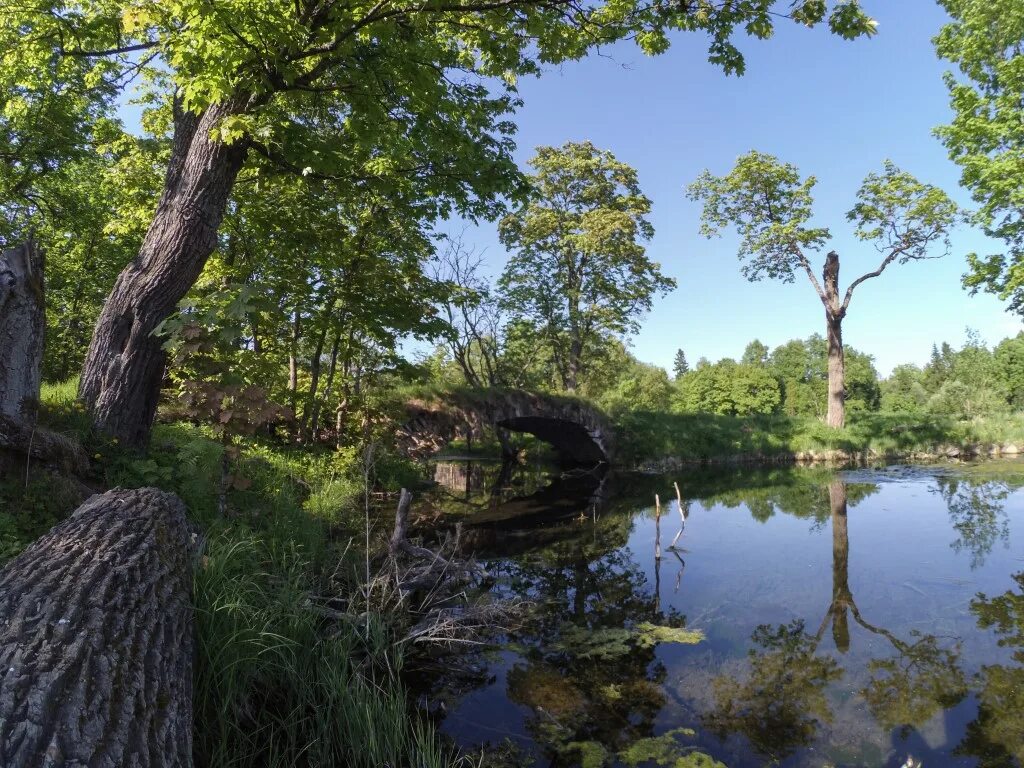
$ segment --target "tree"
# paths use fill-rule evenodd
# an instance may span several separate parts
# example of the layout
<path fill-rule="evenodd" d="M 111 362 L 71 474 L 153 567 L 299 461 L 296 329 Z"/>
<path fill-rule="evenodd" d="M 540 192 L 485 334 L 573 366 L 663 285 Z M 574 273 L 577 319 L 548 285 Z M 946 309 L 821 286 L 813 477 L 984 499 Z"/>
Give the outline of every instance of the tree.
<path fill-rule="evenodd" d="M 702 412 L 736 416 L 775 413 L 779 408 L 782 398 L 778 380 L 765 367 L 742 363 L 738 364 L 730 359 L 724 359 L 716 363 L 701 366 L 677 380 L 676 407 L 683 412 Z"/>
<path fill-rule="evenodd" d="M 994 354 L 998 377 L 1007 394 L 1010 405 L 1017 409 L 1024 408 L 1024 331 L 1015 337 L 1005 339 L 996 346 Z"/>
<path fill-rule="evenodd" d="M 439 256 L 434 278 L 448 287 L 447 294 L 439 306 L 446 325 L 442 336 L 452 357 L 462 372 L 466 382 L 473 387 L 497 386 L 504 383 L 501 368 L 505 321 L 499 303 L 493 295 L 490 281 L 480 274 L 483 256 L 464 244 L 460 236 L 451 240 L 447 249 Z"/>
<path fill-rule="evenodd" d="M 196 0 L 82 3 L 74 0 L 50 0 L 11 9 L 0 20 L 0 172 L 0 205 L 6 213 L 17 200 L 33 207 L 31 183 L 82 149 L 94 123 L 112 114 L 119 93 L 140 84 L 142 100 L 161 114 L 170 148 L 162 190 L 137 255 L 122 271 L 99 316 L 81 376 L 80 392 L 98 428 L 135 445 L 146 441 L 155 410 L 165 358 L 153 331 L 174 311 L 219 243 L 219 230 L 239 175 L 246 169 L 266 168 L 332 184 L 341 200 L 359 199 L 367 190 L 411 191 L 441 219 L 456 209 L 469 216 L 496 215 L 501 195 L 516 191 L 519 178 L 511 159 L 513 126 L 506 116 L 517 104 L 515 77 L 539 73 L 541 65 L 582 57 L 590 47 L 631 36 L 649 54 L 667 49 L 669 29 L 701 30 L 711 35 L 710 59 L 729 72 L 742 72 L 744 60 L 732 41 L 738 27 L 757 37 L 769 37 L 774 29 L 773 1 L 721 5 L 537 2 L 390 4 L 298 1 L 255 4 L 242 0 L 209 3 Z M 826 21 L 833 32 L 849 39 L 874 32 L 874 24 L 853 0 L 828 7 L 824 0 L 802 0 L 789 10 L 789 18 L 808 27 Z"/>
<path fill-rule="evenodd" d="M 929 395 L 922 384 L 923 373 L 919 368 L 911 364 L 895 366 L 890 376 L 881 383 L 881 406 L 884 411 L 907 412 L 917 412 L 922 411 Z"/>
<path fill-rule="evenodd" d="M 741 360 L 742 363 L 750 365 L 758 365 L 762 366 L 766 364 L 768 359 L 769 351 L 768 347 L 756 339 L 749 343 L 745 348 Z"/>
<path fill-rule="evenodd" d="M 673 360 L 673 371 L 675 378 L 679 378 L 690 370 L 684 351 L 682 349 L 678 349 Z"/>
<path fill-rule="evenodd" d="M 975 218 L 989 236 L 1005 241 L 1007 253 L 984 256 L 969 254 L 969 270 L 963 282 L 973 293 L 983 289 L 1009 301 L 1010 310 L 1024 314 L 1024 218 L 1021 214 L 1024 189 L 1021 179 L 1024 169 L 1024 82 L 1019 75 L 1020 51 L 1024 41 L 1024 28 L 1018 0 L 939 0 L 952 19 L 934 39 L 937 54 L 958 67 L 960 77 L 946 72 L 945 79 L 954 116 L 952 122 L 936 130 L 951 159 L 961 167 L 961 184 L 970 190 L 973 198 L 980 206 Z"/>
<path fill-rule="evenodd" d="M 192 763 L 193 712 L 192 699 L 195 634 L 191 596 L 196 553 L 196 530 L 188 520 L 185 506 L 178 497 L 150 487 L 137 490 L 113 490 L 90 498 L 71 515 L 0 570 L 0 756 L 2 765 L 95 765 L 184 766 Z"/>
<path fill-rule="evenodd" d="M 724 177 L 715 177 L 707 170 L 687 189 L 690 199 L 704 202 L 701 233 L 711 238 L 727 227 L 734 227 L 742 237 L 739 250 L 743 274 L 753 282 L 766 277 L 792 283 L 798 270 L 805 273 L 825 308 L 828 354 L 828 405 L 826 423 L 835 429 L 845 425 L 845 362 L 841 328 L 855 289 L 865 281 L 879 276 L 889 265 L 927 258 L 933 245 L 938 242 L 949 248 L 948 232 L 961 217 L 957 205 L 940 189 L 922 183 L 887 160 L 881 173 L 868 174 L 858 192 L 856 205 L 846 214 L 860 240 L 871 243 L 883 254 L 879 267 L 853 280 L 842 295 L 839 286 L 839 255 L 833 250 L 826 255 L 820 282 L 808 256 L 823 249 L 831 236 L 829 229 L 809 226 L 812 215 L 814 176 L 802 180 L 796 167 L 755 151 L 741 157 L 732 171 Z"/>
<path fill-rule="evenodd" d="M 600 339 L 624 335 L 637 331 L 639 315 L 650 308 L 654 296 L 675 288 L 675 281 L 663 275 L 658 264 L 647 258 L 644 244 L 655 233 L 647 218 L 652 203 L 641 192 L 635 170 L 589 142 L 570 142 L 559 148 L 540 147 L 530 163 L 535 172 L 529 179 L 534 193 L 526 204 L 500 221 L 499 234 L 504 245 L 513 250 L 500 281 L 506 306 L 514 315 L 529 319 L 538 326 L 552 352 L 564 389 L 575 391 Z"/>

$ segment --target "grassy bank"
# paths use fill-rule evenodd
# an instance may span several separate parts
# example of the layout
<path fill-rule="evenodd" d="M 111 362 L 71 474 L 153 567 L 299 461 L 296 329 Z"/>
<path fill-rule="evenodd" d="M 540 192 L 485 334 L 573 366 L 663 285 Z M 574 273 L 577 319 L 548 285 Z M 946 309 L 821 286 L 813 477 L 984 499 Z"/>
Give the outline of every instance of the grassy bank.
<path fill-rule="evenodd" d="M 37 466 L 12 468 L 0 483 L 0 561 L 10 558 L 66 515 L 90 492 L 116 486 L 156 486 L 180 495 L 207 538 L 194 587 L 198 646 L 195 673 L 195 759 L 199 766 L 411 766 L 435 768 L 465 764 L 411 708 L 400 676 L 403 663 L 402 620 L 389 606 L 366 598 L 362 589 L 366 577 L 364 469 L 380 489 L 408 482 L 412 467 L 382 452 L 365 468 L 361 454 L 287 449 L 267 444 L 247 443 L 235 472 L 246 480 L 228 492 L 229 515 L 217 517 L 221 445 L 200 428 L 183 423 L 157 425 L 149 452 L 144 456 L 124 450 L 114 442 L 89 436 L 87 418 L 74 400 L 74 382 L 44 388 L 42 421 L 84 444 L 93 464 L 92 475 L 82 481 L 57 476 Z M 372 539 L 385 534 L 383 520 Z"/>
<path fill-rule="evenodd" d="M 774 460 L 872 457 L 911 458 L 940 457 L 954 452 L 986 455 L 998 448 L 1012 445 L 1024 452 L 1024 413 L 961 422 L 930 415 L 871 413 L 852 414 L 845 429 L 832 430 L 816 419 L 779 416 L 734 417 L 700 413 L 682 414 L 655 412 L 629 412 L 618 417 L 619 459 L 622 463 L 641 464 L 671 459 L 689 462 L 743 460 Z"/>

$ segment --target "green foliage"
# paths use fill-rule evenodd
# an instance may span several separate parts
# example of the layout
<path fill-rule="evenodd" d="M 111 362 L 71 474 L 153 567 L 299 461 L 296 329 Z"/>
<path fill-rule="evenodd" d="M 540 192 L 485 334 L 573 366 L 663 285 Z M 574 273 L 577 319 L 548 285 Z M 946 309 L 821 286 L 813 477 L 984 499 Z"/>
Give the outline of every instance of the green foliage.
<path fill-rule="evenodd" d="M 1021 73 L 1019 50 L 1024 38 L 1024 25 L 1017 0 L 939 0 L 953 21 L 942 28 L 934 41 L 938 55 L 957 67 L 959 74 L 947 73 L 945 79 L 954 116 L 951 122 L 935 131 L 949 152 L 950 158 L 961 167 L 961 184 L 969 189 L 980 207 L 975 218 L 989 236 L 1005 241 L 1007 252 L 989 255 L 970 254 L 968 258 L 970 269 L 963 282 L 973 291 L 989 291 L 1008 301 L 1011 310 L 1024 313 L 1024 221 L 1020 214 L 1024 200 L 1024 186 L 1019 182 L 1024 168 L 1024 99 L 1024 78 Z"/>
<path fill-rule="evenodd" d="M 615 366 L 610 370 L 614 377 L 595 398 L 601 410 L 613 417 L 627 411 L 667 411 L 672 401 L 672 383 L 664 369 L 644 364 L 632 356 L 627 354 L 621 365 Z M 592 380 L 586 388 L 588 393 L 597 387 Z"/>
<path fill-rule="evenodd" d="M 0 482 L 0 565 L 17 555 L 32 542 L 67 517 L 69 513 L 83 501 L 86 495 L 80 485 L 58 474 L 33 467 L 29 464 L 2 468 Z"/>
<path fill-rule="evenodd" d="M 974 332 L 969 331 L 967 342 L 957 351 L 947 343 L 933 347 L 931 358 L 923 370 L 916 376 L 908 369 L 894 371 L 893 379 L 899 377 L 899 382 L 887 386 L 900 386 L 904 393 L 900 399 L 903 409 L 916 407 L 915 403 L 924 405 L 924 409 L 930 412 L 963 419 L 1000 414 L 1017 407 L 1015 397 L 1019 360 L 1018 339 L 1005 339 L 994 351 L 987 348 Z M 897 401 L 889 399 L 898 408 Z"/>
<path fill-rule="evenodd" d="M 793 165 L 780 163 L 775 157 L 753 151 L 738 159 L 734 169 L 725 177 L 715 177 L 707 169 L 687 189 L 687 195 L 691 200 L 703 202 L 701 233 L 708 238 L 716 236 L 727 227 L 735 227 L 741 239 L 738 254 L 744 265 L 742 269 L 744 276 L 755 281 L 766 277 L 792 283 L 796 268 L 802 268 L 806 262 L 802 251 L 819 251 L 831 236 L 828 229 L 807 226 L 812 217 L 814 176 L 801 180 L 798 169 Z"/>
<path fill-rule="evenodd" d="M 812 190 L 816 183 L 814 175 L 802 180 L 797 167 L 755 150 L 739 158 L 731 173 L 719 178 L 706 171 L 687 189 L 689 199 L 703 202 L 701 234 L 712 238 L 725 228 L 734 227 L 740 236 L 739 252 L 743 273 L 750 280 L 769 278 L 792 282 L 797 272 L 806 272 L 824 301 L 836 299 L 825 296 L 812 271 L 806 254 L 821 251 L 832 236 L 827 228 L 809 226 L 813 216 Z M 851 283 L 844 300 L 836 301 L 835 311 L 847 308 L 853 289 L 865 279 L 877 276 L 891 263 L 926 258 L 935 242 L 944 243 L 948 251 L 948 231 L 961 219 L 957 205 L 940 189 L 920 182 L 887 160 L 881 172 L 869 174 L 859 189 L 855 205 L 846 216 L 855 226 L 856 238 L 871 243 L 886 256 L 876 273 L 869 273 Z"/>
<path fill-rule="evenodd" d="M 1009 405 L 1017 410 L 1024 409 L 1024 331 L 1015 337 L 1005 339 L 994 348 L 994 361 L 998 383 L 1006 393 Z"/>
<path fill-rule="evenodd" d="M 677 379 L 689 371 L 689 365 L 686 359 L 685 353 L 682 349 L 678 349 L 673 360 L 673 375 Z"/>
<path fill-rule="evenodd" d="M 872 452 L 879 455 L 903 456 L 914 453 L 938 454 L 950 448 L 973 447 L 984 449 L 1010 444 L 1024 445 L 1024 415 L 959 420 L 937 414 L 859 412 L 852 414 L 846 428 L 832 430 L 815 418 L 779 415 L 736 417 L 704 413 L 674 413 L 634 411 L 620 416 L 617 425 L 621 439 L 617 455 L 622 462 L 644 463 L 670 457 L 690 461 L 741 459 L 762 460 L 808 452 L 824 457 L 835 450 L 850 455 Z"/>
<path fill-rule="evenodd" d="M 705 726 L 720 736 L 737 732 L 744 734 L 761 755 L 776 760 L 784 758 L 797 747 L 811 742 L 820 723 L 831 721 L 831 710 L 826 695 L 828 685 L 840 679 L 844 673 L 834 657 L 816 654 L 817 640 L 805 631 L 803 622 L 795 620 L 789 624 L 775 627 L 760 624 L 751 637 L 755 647 L 749 651 L 749 672 L 742 680 L 723 675 L 714 679 L 715 708 L 704 717 Z"/>
<path fill-rule="evenodd" d="M 771 414 L 778 410 L 782 400 L 779 382 L 770 372 L 757 365 L 738 363 L 727 359 L 694 370 L 679 378 L 676 383 L 676 396 L 672 407 L 678 412 L 702 412 L 736 416 L 755 414 Z"/>
<path fill-rule="evenodd" d="M 568 143 L 559 148 L 540 147 L 530 163 L 535 172 L 530 178 L 532 194 L 529 202 L 500 221 L 499 231 L 502 243 L 513 251 L 500 281 L 505 306 L 514 315 L 532 322 L 550 349 L 564 389 L 574 391 L 595 353 L 595 346 L 608 337 L 636 332 L 640 314 L 650 308 L 653 297 L 675 288 L 675 282 L 661 273 L 659 264 L 648 260 L 643 243 L 651 239 L 654 229 L 647 219 L 652 202 L 642 194 L 635 170 L 589 142 Z"/>
<path fill-rule="evenodd" d="M 402 649 L 395 646 L 381 617 L 353 615 L 328 634 L 308 601 L 322 586 L 311 580 L 312 564 L 305 550 L 286 540 L 268 540 L 264 535 L 243 530 L 215 529 L 208 533 L 206 553 L 196 576 L 195 593 L 198 645 L 195 700 L 197 731 L 195 753 L 200 764 L 240 766 L 347 765 L 375 768 L 382 765 L 450 766 L 454 759 L 439 743 L 432 729 L 409 715 L 406 695 L 399 679 Z"/>
<path fill-rule="evenodd" d="M 916 413 L 923 410 L 928 398 L 928 393 L 923 383 L 923 370 L 911 364 L 904 364 L 894 368 L 892 374 L 881 383 L 881 395 L 880 406 L 883 411 L 898 412 Z"/>
<path fill-rule="evenodd" d="M 769 348 L 757 339 L 755 339 L 748 344 L 745 348 L 740 362 L 747 365 L 766 365 L 768 360 L 769 352 Z"/>

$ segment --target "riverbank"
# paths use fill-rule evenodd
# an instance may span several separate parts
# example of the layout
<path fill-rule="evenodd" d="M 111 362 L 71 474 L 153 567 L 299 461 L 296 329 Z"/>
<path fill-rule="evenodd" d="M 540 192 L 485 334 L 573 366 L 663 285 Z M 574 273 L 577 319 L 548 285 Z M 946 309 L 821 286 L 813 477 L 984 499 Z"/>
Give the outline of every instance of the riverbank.
<path fill-rule="evenodd" d="M 410 616 L 390 593 L 367 588 L 390 531 L 393 510 L 379 519 L 364 502 L 367 477 L 376 497 L 409 483 L 417 469 L 382 448 L 367 469 L 359 452 L 320 451 L 247 441 L 233 467 L 225 514 L 220 514 L 222 444 L 202 428 L 186 423 L 157 424 L 149 451 L 141 455 L 90 433 L 88 419 L 74 397 L 74 382 L 43 388 L 41 423 L 84 446 L 91 462 L 87 477 L 71 477 L 37 463 L 9 460 L 0 470 L 0 566 L 65 517 L 92 493 L 115 487 L 154 486 L 180 495 L 206 541 L 193 578 L 197 648 L 194 671 L 194 759 L 198 765 L 262 766 L 345 765 L 367 768 L 394 765 L 452 768 L 476 763 L 458 755 L 415 710 L 403 680 L 402 665 L 408 660 Z"/>
<path fill-rule="evenodd" d="M 1024 454 L 1024 414 L 960 421 L 924 414 L 888 413 L 852 413 L 845 428 L 833 431 L 816 419 L 779 416 L 734 417 L 700 413 L 686 414 L 633 412 L 620 415 L 616 425 L 619 438 L 619 463 L 643 470 L 657 471 L 702 464 L 776 464 L 826 462 L 841 463 L 898 460 L 927 461 L 956 458 L 1013 457 Z"/>

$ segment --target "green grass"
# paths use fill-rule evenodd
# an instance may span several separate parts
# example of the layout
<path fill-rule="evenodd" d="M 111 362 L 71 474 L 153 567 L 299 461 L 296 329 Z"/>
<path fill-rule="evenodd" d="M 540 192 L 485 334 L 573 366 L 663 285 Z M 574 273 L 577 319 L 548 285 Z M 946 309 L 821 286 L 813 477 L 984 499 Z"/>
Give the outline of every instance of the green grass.
<path fill-rule="evenodd" d="M 48 428 L 80 441 L 94 464 L 88 481 L 94 488 L 154 486 L 178 493 L 205 534 L 206 544 L 195 573 L 194 592 L 197 632 L 194 692 L 196 765 L 213 767 L 322 766 L 445 768 L 466 763 L 412 709 L 401 676 L 405 648 L 397 639 L 407 618 L 365 603 L 360 588 L 364 572 L 362 456 L 358 451 L 316 452 L 253 441 L 246 445 L 237 469 L 249 486 L 229 491 L 229 515 L 222 519 L 216 512 L 222 447 L 204 428 L 186 423 L 157 424 L 147 454 L 138 454 L 90 432 L 88 418 L 75 399 L 77 381 L 43 386 L 40 421 Z M 82 497 L 82 484 L 39 471 L 31 474 L 27 487 L 20 472 L 7 472 L 0 481 L 0 561 L 13 556 L 75 508 Z M 391 489 L 417 480 L 419 471 L 387 451 L 377 451 L 372 471 L 379 487 Z M 315 605 L 327 600 L 335 613 L 328 619 Z"/>
<path fill-rule="evenodd" d="M 346 621 L 326 623 L 312 608 L 308 595 L 323 593 L 311 560 L 300 546 L 252 533 L 222 527 L 211 534 L 202 566 L 198 569 L 195 588 L 199 645 L 195 695 L 197 764 L 219 766 L 318 766 L 341 765 L 363 768 L 404 765 L 430 767 L 451 765 L 454 759 L 430 727 L 411 716 L 400 676 L 402 650 L 394 645 L 387 621 L 381 616 L 349 614 Z"/>
<path fill-rule="evenodd" d="M 962 421 L 922 414 L 853 413 L 844 429 L 832 431 L 817 419 L 780 416 L 734 417 L 700 413 L 682 414 L 646 412 L 631 412 L 621 416 L 617 425 L 619 440 L 618 460 L 628 464 L 669 458 L 691 461 L 727 460 L 731 458 L 766 459 L 791 457 L 800 454 L 823 455 L 833 451 L 847 454 L 897 457 L 940 453 L 946 449 L 971 447 L 984 453 L 994 446 L 1013 444 L 1024 448 L 1024 413 Z"/>

